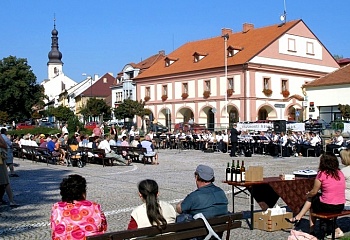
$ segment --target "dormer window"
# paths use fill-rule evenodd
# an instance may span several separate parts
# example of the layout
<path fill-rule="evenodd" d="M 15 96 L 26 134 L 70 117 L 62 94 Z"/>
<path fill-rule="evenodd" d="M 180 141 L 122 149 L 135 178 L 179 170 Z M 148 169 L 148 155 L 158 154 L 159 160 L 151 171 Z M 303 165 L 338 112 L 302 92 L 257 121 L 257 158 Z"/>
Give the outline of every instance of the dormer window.
<path fill-rule="evenodd" d="M 227 48 L 227 56 L 230 57 L 234 56 L 236 54 L 242 50 L 242 48 L 230 46 Z"/>
<path fill-rule="evenodd" d="M 198 62 L 202 60 L 202 59 L 208 55 L 209 54 L 203 53 L 205 54 L 197 52 L 196 52 L 193 54 L 194 60 L 194 62 Z"/>
<path fill-rule="evenodd" d="M 165 60 L 165 66 L 168 67 L 178 60 L 179 59 L 175 59 L 167 57 L 163 60 Z"/>
<path fill-rule="evenodd" d="M 107 83 L 107 78 L 103 78 L 103 83 Z"/>

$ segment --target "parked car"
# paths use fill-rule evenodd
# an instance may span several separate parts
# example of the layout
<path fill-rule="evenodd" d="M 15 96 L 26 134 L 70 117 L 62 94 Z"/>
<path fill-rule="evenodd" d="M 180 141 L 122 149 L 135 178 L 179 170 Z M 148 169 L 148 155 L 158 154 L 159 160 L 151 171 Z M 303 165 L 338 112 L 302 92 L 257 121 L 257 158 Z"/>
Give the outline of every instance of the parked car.
<path fill-rule="evenodd" d="M 85 124 L 85 128 L 88 129 L 92 130 L 97 126 L 98 122 L 89 122 Z"/>
<path fill-rule="evenodd" d="M 39 127 L 52 128 L 56 127 L 55 126 L 53 123 L 49 122 L 41 122 L 39 125 Z"/>
<path fill-rule="evenodd" d="M 16 130 L 28 129 L 32 129 L 36 126 L 29 124 L 31 123 L 26 122 L 24 123 L 17 123 L 16 126 Z"/>
<path fill-rule="evenodd" d="M 181 130 L 185 132 L 189 130 L 199 131 L 206 130 L 206 128 L 205 124 L 201 124 L 195 123 L 192 124 L 192 128 L 189 127 L 191 126 L 187 123 L 180 122 L 180 123 L 175 124 L 174 130 L 177 131 L 181 129 Z"/>

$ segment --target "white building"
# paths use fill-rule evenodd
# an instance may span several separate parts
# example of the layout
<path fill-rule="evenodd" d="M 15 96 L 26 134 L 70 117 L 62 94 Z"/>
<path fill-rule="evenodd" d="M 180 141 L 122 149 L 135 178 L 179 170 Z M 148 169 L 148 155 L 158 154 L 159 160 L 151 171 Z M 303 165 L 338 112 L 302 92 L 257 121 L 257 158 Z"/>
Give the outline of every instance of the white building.
<path fill-rule="evenodd" d="M 46 101 L 45 101 L 47 105 L 52 105 L 57 108 L 59 101 L 59 97 L 60 93 L 70 88 L 76 84 L 76 82 L 68 77 L 64 75 L 63 70 L 62 54 L 59 50 L 58 41 L 58 32 L 56 29 L 54 23 L 54 28 L 51 33 L 52 33 L 52 39 L 51 50 L 48 55 L 49 60 L 47 64 L 48 70 L 48 79 L 45 79 L 41 84 L 45 90 L 45 94 L 47 97 Z"/>

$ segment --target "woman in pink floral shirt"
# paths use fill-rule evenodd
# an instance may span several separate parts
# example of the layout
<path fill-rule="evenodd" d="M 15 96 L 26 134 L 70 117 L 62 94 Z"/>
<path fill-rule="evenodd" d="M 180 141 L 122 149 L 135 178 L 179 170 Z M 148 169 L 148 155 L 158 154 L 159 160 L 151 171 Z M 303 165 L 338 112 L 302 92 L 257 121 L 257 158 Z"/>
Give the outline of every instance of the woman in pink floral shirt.
<path fill-rule="evenodd" d="M 107 230 L 107 224 L 105 216 L 101 209 L 99 204 L 86 200 L 86 181 L 84 177 L 74 174 L 76 175 L 70 175 L 66 178 L 64 178 L 60 185 L 60 193 L 62 197 L 62 201 L 54 204 L 52 208 L 51 217 L 52 240 L 79 239 L 86 239 L 87 236 L 95 235 L 103 233 Z"/>

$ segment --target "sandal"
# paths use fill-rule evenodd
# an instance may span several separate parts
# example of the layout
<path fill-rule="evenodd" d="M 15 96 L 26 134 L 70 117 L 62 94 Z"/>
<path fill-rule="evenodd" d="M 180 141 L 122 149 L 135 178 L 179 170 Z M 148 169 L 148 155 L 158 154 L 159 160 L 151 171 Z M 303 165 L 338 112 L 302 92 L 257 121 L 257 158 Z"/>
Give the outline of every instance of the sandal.
<path fill-rule="evenodd" d="M 286 218 L 284 219 L 288 222 L 294 224 L 294 226 L 298 226 L 300 223 L 300 218 L 299 220 L 294 217 L 292 219 Z"/>

